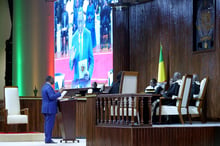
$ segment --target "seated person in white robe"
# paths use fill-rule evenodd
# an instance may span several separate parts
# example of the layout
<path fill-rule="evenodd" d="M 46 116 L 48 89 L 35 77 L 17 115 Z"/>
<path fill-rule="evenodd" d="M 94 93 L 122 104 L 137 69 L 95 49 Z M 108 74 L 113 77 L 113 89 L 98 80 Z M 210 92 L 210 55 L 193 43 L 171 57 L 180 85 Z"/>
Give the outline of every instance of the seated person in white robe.
<path fill-rule="evenodd" d="M 150 85 L 145 88 L 145 93 L 153 93 L 160 94 L 163 89 L 157 82 L 158 81 L 154 78 L 153 77 L 150 81 Z"/>

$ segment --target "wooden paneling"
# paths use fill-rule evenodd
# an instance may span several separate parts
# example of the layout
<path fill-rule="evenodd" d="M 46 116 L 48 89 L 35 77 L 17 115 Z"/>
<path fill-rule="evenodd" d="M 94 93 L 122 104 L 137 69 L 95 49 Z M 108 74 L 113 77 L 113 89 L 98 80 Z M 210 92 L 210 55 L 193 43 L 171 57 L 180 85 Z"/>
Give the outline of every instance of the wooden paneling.
<path fill-rule="evenodd" d="M 96 96 L 92 96 L 92 97 L 87 98 L 87 103 L 86 110 L 87 114 L 86 121 L 86 135 L 87 133 L 86 138 L 87 140 L 86 145 L 89 146 L 96 146 L 95 139 L 96 138 L 95 135 L 96 119 Z"/>
<path fill-rule="evenodd" d="M 4 105 L 3 100 L 0 100 L 0 131 L 2 131 L 4 127 L 2 126 L 4 125 L 3 122 L 4 120 L 3 115 L 3 111 Z"/>
<path fill-rule="evenodd" d="M 132 127 L 128 128 L 122 127 L 103 127 L 97 126 L 96 129 L 96 142 L 95 146 L 120 146 L 156 146 L 189 146 L 187 145 L 194 146 L 212 146 L 217 145 L 219 141 L 217 138 L 217 133 L 218 133 L 220 129 L 215 127 L 155 127 Z"/>
<path fill-rule="evenodd" d="M 220 91 L 218 88 L 220 80 L 220 47 L 219 42 L 220 17 L 219 13 L 220 9 L 220 1 L 216 1 L 216 13 L 215 40 L 214 44 L 215 50 L 213 51 L 197 53 L 193 52 L 193 0 L 187 0 L 179 1 L 175 0 L 155 0 L 138 5 L 132 5 L 125 9 L 114 9 L 113 14 L 113 47 L 114 55 L 113 59 L 114 65 L 114 73 L 123 70 L 139 71 L 139 78 L 138 91 L 143 92 L 145 88 L 149 83 L 150 79 L 157 76 L 158 68 L 160 43 L 163 47 L 163 55 L 168 79 L 173 76 L 174 71 L 178 71 L 183 74 L 187 73 L 190 74 L 197 73 L 201 79 L 206 76 L 209 76 L 209 81 L 207 91 L 207 102 L 206 106 L 207 112 L 207 118 L 212 119 L 220 119 L 220 106 L 217 105 L 220 101 Z"/>
<path fill-rule="evenodd" d="M 117 7 L 113 8 L 113 20 L 114 18 L 113 25 L 113 53 L 114 51 L 113 60 L 113 67 L 114 77 L 116 80 L 117 73 L 123 69 L 125 71 L 126 71 L 130 70 L 129 65 L 130 59 L 129 40 L 129 7 Z"/>
<path fill-rule="evenodd" d="M 44 132 L 44 117 L 42 113 L 41 115 L 41 106 L 42 102 L 41 97 L 35 97 L 37 98 L 30 97 L 24 96 L 26 97 L 21 97 L 20 104 L 22 109 L 23 108 L 28 108 L 29 110 L 29 123 L 30 131 L 37 132 Z M 53 137 L 61 137 L 60 129 L 59 128 L 57 119 L 56 119 L 53 131 Z"/>
<path fill-rule="evenodd" d="M 133 142 L 132 135 L 132 128 L 114 127 L 98 127 L 100 126 L 96 127 L 96 137 L 95 141 L 96 143 L 92 146 L 132 146 L 132 140 Z"/>
<path fill-rule="evenodd" d="M 214 141 L 215 129 L 214 127 L 201 127 L 203 128 L 197 127 L 176 127 L 172 128 L 168 127 L 164 128 L 149 128 L 135 129 L 133 130 L 134 140 L 134 145 L 139 146 L 143 145 L 143 141 L 147 141 L 148 146 L 155 146 L 153 145 L 160 146 L 168 146 L 172 145 L 185 146 L 187 145 L 192 146 L 203 146 L 214 145 Z"/>
<path fill-rule="evenodd" d="M 76 106 L 77 111 L 76 114 L 76 128 L 77 126 L 76 131 L 76 137 L 86 138 L 84 137 L 86 137 L 86 100 L 78 100 Z"/>
<path fill-rule="evenodd" d="M 35 99 L 31 98 L 33 99 L 30 98 L 25 100 L 25 99 L 20 100 L 20 104 L 21 108 L 28 108 L 29 110 L 29 125 L 30 131 L 37 132 L 43 132 L 44 130 L 44 121 L 43 117 L 44 118 L 42 114 L 41 113 L 41 102 L 42 104 L 40 97 L 39 97 Z"/>

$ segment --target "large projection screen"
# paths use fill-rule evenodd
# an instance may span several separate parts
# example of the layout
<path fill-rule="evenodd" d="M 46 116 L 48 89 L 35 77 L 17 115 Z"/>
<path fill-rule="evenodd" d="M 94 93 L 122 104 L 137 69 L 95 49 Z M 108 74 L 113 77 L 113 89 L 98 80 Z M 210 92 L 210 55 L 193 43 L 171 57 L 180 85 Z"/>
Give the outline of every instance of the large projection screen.
<path fill-rule="evenodd" d="M 58 0 L 54 2 L 54 35 L 55 39 L 54 45 L 55 77 L 55 89 L 58 89 L 62 87 L 69 89 L 72 88 L 80 88 L 91 87 L 92 83 L 95 82 L 109 86 L 112 84 L 113 70 L 113 59 L 112 36 L 112 11 L 110 6 L 108 6 L 108 0 Z M 83 24 L 83 33 L 80 33 L 81 28 L 82 24 Z M 80 18 L 84 18 L 84 25 L 82 22 Z"/>

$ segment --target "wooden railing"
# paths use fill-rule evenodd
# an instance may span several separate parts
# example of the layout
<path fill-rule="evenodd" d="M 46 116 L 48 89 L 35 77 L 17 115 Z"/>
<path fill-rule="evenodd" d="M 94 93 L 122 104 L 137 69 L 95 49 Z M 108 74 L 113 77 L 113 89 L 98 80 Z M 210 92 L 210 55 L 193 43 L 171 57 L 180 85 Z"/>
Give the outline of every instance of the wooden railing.
<path fill-rule="evenodd" d="M 115 125 L 121 125 L 125 126 L 127 125 L 131 126 L 138 125 L 152 125 L 151 112 L 151 100 L 152 94 L 98 94 L 96 100 L 96 119 L 97 125 L 110 125 L 108 126 Z M 148 119 L 146 120 L 144 122 L 144 119 Z"/>

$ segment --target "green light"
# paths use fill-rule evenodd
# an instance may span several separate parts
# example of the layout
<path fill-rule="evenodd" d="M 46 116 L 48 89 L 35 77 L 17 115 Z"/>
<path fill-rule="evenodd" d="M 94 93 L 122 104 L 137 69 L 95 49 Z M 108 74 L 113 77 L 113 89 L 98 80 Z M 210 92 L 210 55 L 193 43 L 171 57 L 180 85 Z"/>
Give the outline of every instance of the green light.
<path fill-rule="evenodd" d="M 23 19 L 23 14 L 24 10 L 22 8 L 22 0 L 17 0 L 12 2 L 14 3 L 13 5 L 14 11 L 13 15 L 14 20 L 13 25 L 14 27 L 13 32 L 14 30 L 13 39 L 14 43 L 13 52 L 13 85 L 17 85 L 19 88 L 19 95 L 22 96 L 23 96 L 23 91 L 22 87 L 23 87 L 22 83 L 23 79 L 23 72 L 22 74 L 23 66 L 23 61 L 22 57 L 23 39 L 23 29 L 22 25 Z"/>

